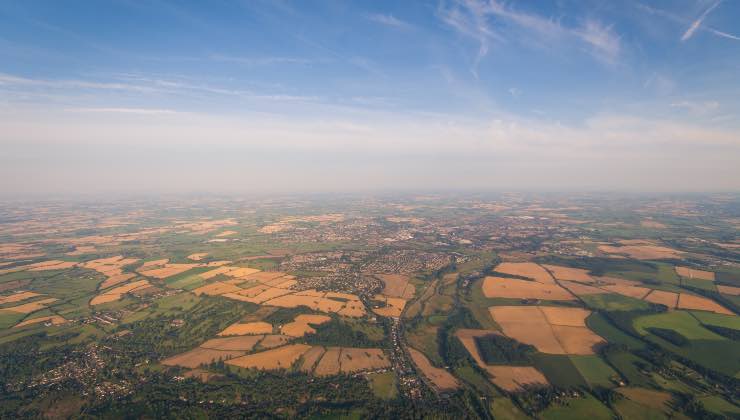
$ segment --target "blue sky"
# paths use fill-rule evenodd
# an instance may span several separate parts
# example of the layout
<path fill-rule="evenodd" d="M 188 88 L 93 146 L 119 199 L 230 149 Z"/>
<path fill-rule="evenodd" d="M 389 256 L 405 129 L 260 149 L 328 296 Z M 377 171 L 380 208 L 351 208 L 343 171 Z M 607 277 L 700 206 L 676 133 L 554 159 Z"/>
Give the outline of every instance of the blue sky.
<path fill-rule="evenodd" d="M 221 189 L 232 191 L 309 189 L 324 190 L 411 188 L 489 188 L 706 190 L 740 188 L 740 2 L 733 0 L 503 2 L 491 0 L 394 1 L 390 2 L 290 1 L 66 1 L 0 2 L 0 130 L 1 191 L 66 192 L 81 184 L 89 191 Z"/>

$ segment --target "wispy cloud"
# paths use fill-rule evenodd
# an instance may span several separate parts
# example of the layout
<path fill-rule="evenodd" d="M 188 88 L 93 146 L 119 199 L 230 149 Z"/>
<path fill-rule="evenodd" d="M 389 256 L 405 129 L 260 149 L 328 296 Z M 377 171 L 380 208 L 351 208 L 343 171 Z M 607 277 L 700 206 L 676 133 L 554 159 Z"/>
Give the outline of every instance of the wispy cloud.
<path fill-rule="evenodd" d="M 505 36 L 506 30 L 512 28 L 523 30 L 526 36 L 535 36 L 539 41 L 547 44 L 576 41 L 588 47 L 588 51 L 598 59 L 611 63 L 615 62 L 621 51 L 621 40 L 610 25 L 605 25 L 593 19 L 585 19 L 580 26 L 564 26 L 559 21 L 532 13 L 528 13 L 514 8 L 507 4 L 494 0 L 453 0 L 449 3 L 441 3 L 437 14 L 441 20 L 462 34 L 478 41 L 479 49 L 473 68 L 475 74 L 479 61 L 488 54 L 491 44 L 496 41 L 505 42 L 517 35 Z"/>
<path fill-rule="evenodd" d="M 721 0 L 715 3 L 704 11 L 700 16 L 700 17 L 693 21 L 681 38 L 681 41 L 684 42 L 690 39 L 701 25 L 706 18 L 713 10 L 717 8 L 721 2 Z"/>
<path fill-rule="evenodd" d="M 274 56 L 276 57 L 244 57 L 218 54 L 214 54 L 209 57 L 215 61 L 228 62 L 241 64 L 249 66 L 265 66 L 269 65 L 292 64 L 304 65 L 309 64 L 313 61 L 311 60 L 303 58 Z"/>
<path fill-rule="evenodd" d="M 388 14 L 369 14 L 365 17 L 371 21 L 384 25 L 397 28 L 409 28 L 413 26 L 409 23 L 399 19 L 392 15 Z"/>
<path fill-rule="evenodd" d="M 670 106 L 676 108 L 683 108 L 695 114 L 702 115 L 708 114 L 718 110 L 720 106 L 719 102 L 715 101 L 692 101 L 684 100 L 671 103 Z"/>
<path fill-rule="evenodd" d="M 167 109 L 134 108 L 70 108 L 65 111 L 80 113 L 104 113 L 142 115 L 152 116 L 159 115 L 171 115 L 179 113 L 173 110 Z"/>

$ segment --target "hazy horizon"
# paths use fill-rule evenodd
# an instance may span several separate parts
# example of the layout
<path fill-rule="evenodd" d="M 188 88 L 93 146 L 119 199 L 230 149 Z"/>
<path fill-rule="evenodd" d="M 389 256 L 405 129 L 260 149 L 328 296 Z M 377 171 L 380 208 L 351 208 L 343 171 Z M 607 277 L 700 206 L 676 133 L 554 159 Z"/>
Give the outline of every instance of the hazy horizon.
<path fill-rule="evenodd" d="M 0 111 L 0 196 L 57 194 L 256 193 L 418 191 L 454 190 L 471 191 L 605 191 L 698 192 L 740 190 L 740 37 L 740 3 L 727 1 L 559 2 L 552 4 L 467 0 L 411 2 L 241 2 L 210 4 L 195 2 L 4 2 L 0 11 Z"/>

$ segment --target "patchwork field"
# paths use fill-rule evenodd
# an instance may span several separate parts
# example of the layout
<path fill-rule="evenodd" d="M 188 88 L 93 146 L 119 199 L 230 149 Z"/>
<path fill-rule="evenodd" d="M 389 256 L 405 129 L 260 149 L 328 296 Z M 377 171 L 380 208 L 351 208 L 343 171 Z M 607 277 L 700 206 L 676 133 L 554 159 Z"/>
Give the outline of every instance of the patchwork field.
<path fill-rule="evenodd" d="M 524 280 L 487 276 L 484 280 L 482 286 L 484 295 L 490 298 L 497 297 L 506 298 L 529 299 L 554 300 L 573 300 L 576 298 L 566 290 L 558 285 Z"/>
<path fill-rule="evenodd" d="M 48 324 L 53 325 L 60 325 L 68 322 L 66 319 L 58 315 L 52 315 L 50 316 L 41 317 L 23 321 L 15 325 L 13 328 L 18 328 L 29 325 L 34 325 L 40 323 Z"/>
<path fill-rule="evenodd" d="M 578 308 L 555 308 L 539 306 L 495 306 L 490 308 L 491 315 L 502 328 L 506 335 L 523 343 L 534 345 L 540 352 L 552 354 L 594 354 L 593 346 L 606 342 L 585 326 L 585 318 L 590 315 L 590 311 Z"/>
<path fill-rule="evenodd" d="M 264 370 L 289 369 L 305 353 L 312 347 L 304 344 L 293 344 L 285 346 L 229 360 L 226 362 L 227 364 L 244 368 L 252 368 Z"/>

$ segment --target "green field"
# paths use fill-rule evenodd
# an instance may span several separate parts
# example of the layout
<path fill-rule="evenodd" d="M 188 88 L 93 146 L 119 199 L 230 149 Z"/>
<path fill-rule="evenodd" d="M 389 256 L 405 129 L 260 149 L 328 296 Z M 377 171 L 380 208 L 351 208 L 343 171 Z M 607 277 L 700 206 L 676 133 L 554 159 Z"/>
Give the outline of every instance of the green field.
<path fill-rule="evenodd" d="M 379 398 L 384 399 L 395 399 L 398 395 L 398 391 L 396 383 L 396 378 L 394 372 L 387 372 L 369 375 L 368 379 L 374 394 Z"/>
<path fill-rule="evenodd" d="M 585 295 L 580 297 L 588 307 L 595 310 L 616 311 L 645 310 L 651 306 L 648 302 L 617 294 L 610 293 L 608 294 L 601 294 Z"/>
<path fill-rule="evenodd" d="M 545 375 L 549 382 L 556 386 L 564 388 L 577 387 L 583 387 L 588 386 L 586 381 L 573 363 L 570 357 L 566 355 L 554 355 L 539 353 L 534 356 L 534 361 L 535 367 Z"/>
<path fill-rule="evenodd" d="M 611 410 L 599 401 L 589 394 L 586 394 L 582 397 L 569 399 L 563 404 L 553 404 L 541 413 L 540 417 L 545 420 L 577 420 L 582 419 L 584 420 L 613 419 L 614 415 Z"/>
<path fill-rule="evenodd" d="M 610 343 L 624 345 L 632 349 L 640 349 L 645 347 L 645 343 L 625 333 L 613 325 L 599 313 L 592 313 L 586 320 L 587 326 L 597 334 L 608 341 Z"/>
<path fill-rule="evenodd" d="M 740 330 L 740 316 L 718 314 L 710 312 L 700 311 L 692 311 L 691 313 L 700 323 L 705 324 Z"/>
<path fill-rule="evenodd" d="M 701 324 L 689 312 L 683 311 L 674 311 L 660 314 L 643 316 L 635 319 L 634 326 L 637 331 L 644 335 L 648 334 L 646 329 L 651 327 L 658 328 L 670 329 L 679 333 L 689 340 L 725 340 L 725 338 L 714 333 L 701 326 Z"/>
<path fill-rule="evenodd" d="M 503 397 L 493 398 L 490 407 L 492 414 L 495 419 L 512 420 L 524 420 L 529 418 L 526 414 L 521 411 L 509 398 Z"/>
<path fill-rule="evenodd" d="M 575 355 L 570 357 L 571 361 L 581 375 L 592 388 L 597 386 L 609 388 L 615 386 L 614 379 L 620 376 L 606 363 L 599 357 L 595 355 Z"/>

